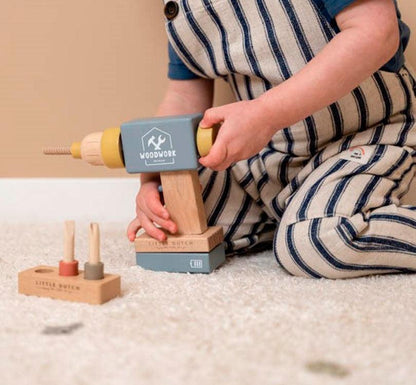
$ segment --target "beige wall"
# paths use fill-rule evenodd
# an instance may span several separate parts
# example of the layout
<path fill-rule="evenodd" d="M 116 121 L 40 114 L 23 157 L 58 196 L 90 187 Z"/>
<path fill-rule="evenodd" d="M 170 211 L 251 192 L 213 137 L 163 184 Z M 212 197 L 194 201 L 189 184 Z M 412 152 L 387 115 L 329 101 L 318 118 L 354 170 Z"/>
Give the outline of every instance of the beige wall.
<path fill-rule="evenodd" d="M 119 176 L 126 175 L 123 170 L 111 171 L 103 168 L 88 166 L 81 161 L 41 156 L 41 147 L 48 145 L 67 144 L 82 138 L 85 134 L 119 124 L 132 118 L 152 116 L 166 84 L 166 39 L 163 26 L 162 2 L 137 0 L 16 0 L 10 1 L 0 0 L 0 110 L 1 124 L 0 177 L 70 176 Z M 416 33 L 416 7 L 413 0 L 400 0 L 404 20 L 408 22 Z M 220 104 L 231 98 L 225 84 L 221 81 L 216 103 Z M 416 44 L 413 39 L 408 55 L 411 61 L 416 64 Z"/>
<path fill-rule="evenodd" d="M 413 65 L 416 69 L 416 5 L 415 0 L 398 0 L 398 4 L 399 4 L 402 15 L 402 19 L 409 25 L 413 32 L 412 39 L 411 37 L 410 45 L 407 51 L 407 55 L 408 59 Z"/>

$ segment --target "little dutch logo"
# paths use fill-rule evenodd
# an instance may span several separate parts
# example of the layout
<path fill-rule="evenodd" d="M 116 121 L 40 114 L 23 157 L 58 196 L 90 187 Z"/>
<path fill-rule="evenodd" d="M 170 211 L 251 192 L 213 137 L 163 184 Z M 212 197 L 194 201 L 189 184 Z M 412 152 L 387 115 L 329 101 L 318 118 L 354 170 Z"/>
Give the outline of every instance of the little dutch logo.
<path fill-rule="evenodd" d="M 350 154 L 350 157 L 356 159 L 361 159 L 365 156 L 365 152 L 364 148 L 360 147 L 355 147 L 357 148 L 352 148 L 349 150 Z"/>
<path fill-rule="evenodd" d="M 341 159 L 343 159 L 356 162 L 362 164 L 367 164 L 369 161 L 373 152 L 374 152 L 374 149 L 370 147 L 360 147 L 356 146 L 358 147 L 352 147 L 348 149 L 345 153 L 341 154 Z"/>
<path fill-rule="evenodd" d="M 142 152 L 139 152 L 139 158 L 145 161 L 145 166 L 158 166 L 160 165 L 175 164 L 176 150 L 173 149 L 172 138 L 170 134 L 154 126 L 152 129 L 142 136 L 141 140 L 142 144 Z"/>
<path fill-rule="evenodd" d="M 198 269 L 202 269 L 203 265 L 203 261 L 198 259 L 191 259 L 190 262 L 190 267 L 193 268 Z"/>

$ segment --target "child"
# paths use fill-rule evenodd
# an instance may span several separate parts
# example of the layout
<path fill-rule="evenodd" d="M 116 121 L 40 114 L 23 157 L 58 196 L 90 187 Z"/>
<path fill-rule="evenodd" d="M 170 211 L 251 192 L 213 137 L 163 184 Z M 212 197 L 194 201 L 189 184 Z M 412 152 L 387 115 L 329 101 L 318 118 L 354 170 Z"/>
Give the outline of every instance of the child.
<path fill-rule="evenodd" d="M 394 0 L 178 0 L 165 2 L 166 27 L 170 43 L 169 87 L 157 115 L 174 115 L 205 111 L 201 127 L 222 123 L 217 139 L 209 154 L 201 159 L 200 177 L 209 225 L 220 224 L 224 229 L 228 253 L 240 253 L 272 243 L 277 262 L 294 276 L 342 278 L 392 272 L 416 271 L 416 207 L 403 206 L 399 200 L 407 192 L 414 173 L 416 131 L 412 109 L 415 97 L 413 77 L 404 64 L 403 53 L 409 37 L 409 29 L 401 21 Z M 153 237 L 163 241 L 166 235 L 154 223 L 174 234 L 177 228 L 159 199 L 157 175 L 142 174 L 137 203 L 137 216 L 128 227 L 128 236 L 131 241 L 140 227 Z M 224 78 L 235 93 L 237 102 L 212 109 L 213 78 Z"/>

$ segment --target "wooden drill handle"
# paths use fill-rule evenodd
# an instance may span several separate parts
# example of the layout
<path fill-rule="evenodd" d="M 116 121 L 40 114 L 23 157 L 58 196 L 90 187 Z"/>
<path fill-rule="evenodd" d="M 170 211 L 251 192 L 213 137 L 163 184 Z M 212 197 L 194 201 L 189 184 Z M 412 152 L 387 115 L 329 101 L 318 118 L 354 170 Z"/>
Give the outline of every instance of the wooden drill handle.
<path fill-rule="evenodd" d="M 161 172 L 160 175 L 165 203 L 173 221 L 178 225 L 178 234 L 201 234 L 207 230 L 207 220 L 197 170 L 187 170 L 183 171 Z M 198 152 L 200 156 L 206 156 L 214 143 L 220 127 L 220 123 L 209 128 L 204 128 L 198 127 L 196 137 L 196 141 Z"/>
<path fill-rule="evenodd" d="M 160 175 L 165 203 L 172 220 L 178 225 L 178 234 L 201 234 L 208 229 L 205 209 L 202 197 L 200 184 L 197 170 L 186 170 L 184 171 L 161 172 Z"/>

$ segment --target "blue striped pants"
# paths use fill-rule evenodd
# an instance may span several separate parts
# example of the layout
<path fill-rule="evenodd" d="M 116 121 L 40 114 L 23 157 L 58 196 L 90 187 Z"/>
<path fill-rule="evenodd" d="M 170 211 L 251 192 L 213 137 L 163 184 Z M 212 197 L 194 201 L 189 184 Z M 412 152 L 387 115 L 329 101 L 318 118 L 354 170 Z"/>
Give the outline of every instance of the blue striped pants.
<path fill-rule="evenodd" d="M 407 109 L 370 128 L 346 135 L 325 145 L 310 156 L 297 156 L 279 151 L 273 141 L 258 155 L 246 161 L 240 161 L 222 173 L 200 168 L 200 179 L 203 186 L 203 195 L 210 225 L 218 224 L 223 225 L 228 254 L 240 254 L 259 247 L 273 245 L 274 254 L 279 264 L 293 275 L 318 278 L 346 278 L 383 273 L 416 271 L 416 207 L 402 205 L 401 200 L 408 190 L 415 172 L 416 146 L 416 130 L 413 113 Z"/>

